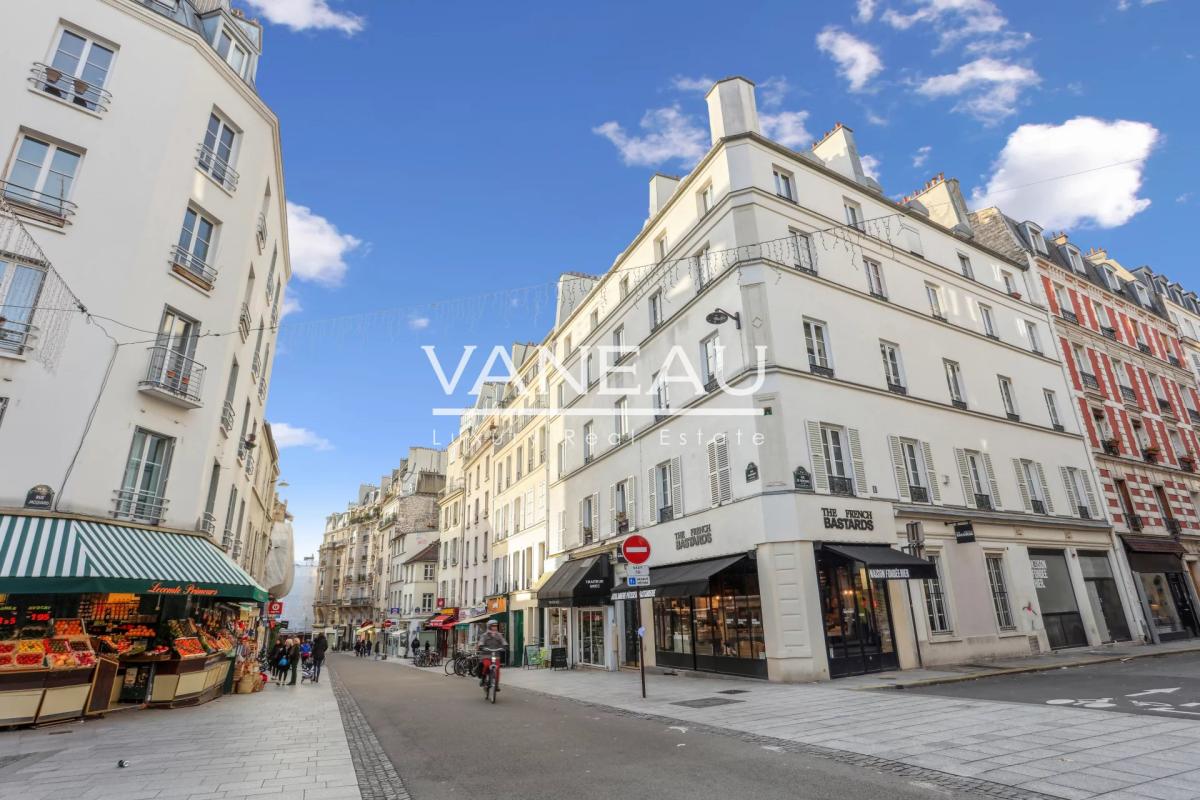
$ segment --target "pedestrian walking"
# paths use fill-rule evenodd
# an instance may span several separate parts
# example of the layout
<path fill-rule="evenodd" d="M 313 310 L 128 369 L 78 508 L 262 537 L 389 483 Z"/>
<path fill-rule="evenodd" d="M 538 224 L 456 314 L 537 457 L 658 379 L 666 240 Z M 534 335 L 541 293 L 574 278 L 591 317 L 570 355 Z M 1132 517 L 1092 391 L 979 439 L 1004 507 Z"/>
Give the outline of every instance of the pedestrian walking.
<path fill-rule="evenodd" d="M 324 633 L 319 633 L 316 638 L 312 646 L 313 670 L 313 683 L 318 682 L 326 652 L 328 648 L 328 642 Z"/>
<path fill-rule="evenodd" d="M 274 674 L 275 684 L 282 685 L 287 672 L 289 663 L 288 652 L 291 640 L 286 639 L 277 644 Z"/>
<path fill-rule="evenodd" d="M 290 674 L 290 680 L 288 685 L 295 686 L 297 682 L 298 672 L 301 660 L 301 651 L 298 639 L 292 639 L 286 656 L 289 662 Z"/>
<path fill-rule="evenodd" d="M 420 642 L 418 637 L 415 634 L 410 644 L 410 653 L 413 660 L 415 661 L 419 652 Z"/>
<path fill-rule="evenodd" d="M 281 661 L 284 657 L 286 649 L 285 644 L 283 640 L 279 640 L 272 649 L 269 658 L 268 662 L 272 679 L 278 681 L 281 667 Z"/>
<path fill-rule="evenodd" d="M 374 644 L 374 659 L 378 660 L 380 656 L 380 641 L 376 640 Z"/>

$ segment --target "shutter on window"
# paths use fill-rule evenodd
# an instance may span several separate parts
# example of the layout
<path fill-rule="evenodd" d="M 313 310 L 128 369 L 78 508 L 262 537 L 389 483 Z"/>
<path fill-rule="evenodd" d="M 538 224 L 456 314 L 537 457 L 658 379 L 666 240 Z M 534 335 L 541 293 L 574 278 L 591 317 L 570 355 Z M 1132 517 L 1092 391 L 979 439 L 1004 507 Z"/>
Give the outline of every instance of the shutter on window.
<path fill-rule="evenodd" d="M 991 501 L 994 508 L 998 510 L 1004 507 L 1000 495 L 996 474 L 990 454 L 986 453 L 981 453 L 981 457 L 985 467 L 991 491 Z"/>
<path fill-rule="evenodd" d="M 579 533 L 581 542 L 583 541 L 584 529 L 588 523 L 584 518 L 584 501 L 580 499 L 578 510 Z"/>
<path fill-rule="evenodd" d="M 592 496 L 592 515 L 591 524 L 594 535 L 597 535 L 599 531 L 599 514 L 600 510 L 599 503 L 599 494 L 595 492 Z"/>
<path fill-rule="evenodd" d="M 725 434 L 720 434 L 716 440 L 716 463 L 720 496 L 721 502 L 729 502 L 732 498 L 731 476 L 728 451 L 728 440 Z"/>
<path fill-rule="evenodd" d="M 895 436 L 888 436 L 889 448 L 893 462 L 894 472 L 900 500 L 904 502 L 910 502 L 911 498 L 900 440 Z"/>
<path fill-rule="evenodd" d="M 823 452 L 820 425 L 813 421 L 807 421 L 807 427 L 813 474 L 814 488 L 819 492 L 828 493 L 829 488 L 827 468 Z"/>
<path fill-rule="evenodd" d="M 524 526 L 527 528 L 532 526 L 535 518 L 534 491 L 531 489 L 526 492 L 523 505 L 524 521 Z"/>
<path fill-rule="evenodd" d="M 1055 513 L 1052 499 L 1050 486 L 1046 478 L 1043 466 L 1040 462 L 1034 462 L 1035 467 L 1045 496 L 1044 501 L 1047 513 L 1051 514 Z"/>
<path fill-rule="evenodd" d="M 657 491 L 656 469 L 652 467 L 647 472 L 648 507 L 647 510 L 647 523 L 650 527 L 658 523 L 657 514 L 656 489 Z"/>
<path fill-rule="evenodd" d="M 859 430 L 855 428 L 848 428 L 849 445 L 852 462 L 855 483 L 857 488 L 857 493 L 864 496 L 868 493 L 868 487 L 863 460 Z"/>
<path fill-rule="evenodd" d="M 973 485 L 971 480 L 968 461 L 965 451 L 956 447 L 954 450 L 957 465 L 959 470 L 961 483 L 964 494 L 964 498 L 968 507 L 975 508 L 976 504 Z"/>
<path fill-rule="evenodd" d="M 706 444 L 710 484 L 710 506 L 717 506 L 720 502 L 720 496 L 718 470 L 717 463 L 717 441 L 715 437 Z"/>
<path fill-rule="evenodd" d="M 637 496 L 636 483 L 636 477 L 631 475 L 627 478 L 626 489 L 626 514 L 630 530 L 636 530 L 638 526 L 636 520 L 636 500 Z"/>
<path fill-rule="evenodd" d="M 617 527 L 616 517 L 617 507 L 616 498 L 617 484 L 610 485 L 610 499 L 608 520 L 609 522 L 609 527 L 608 536 L 616 535 Z"/>
<path fill-rule="evenodd" d="M 670 462 L 672 501 L 672 508 L 673 518 L 679 518 L 683 516 L 682 492 L 681 482 L 682 474 L 680 457 L 673 457 Z"/>
<path fill-rule="evenodd" d="M 1021 460 L 1014 458 L 1012 461 L 1019 491 L 1024 508 L 1026 512 L 1032 512 L 1032 505 L 1028 485 L 1024 473 Z"/>
<path fill-rule="evenodd" d="M 1065 467 L 1060 467 L 1060 472 L 1066 492 L 1072 516 L 1078 516 L 1078 510 L 1081 504 L 1080 498 L 1077 497 L 1075 488 L 1073 484 L 1069 470 Z"/>
<path fill-rule="evenodd" d="M 1087 503 L 1092 518 L 1099 520 L 1103 518 L 1100 506 L 1098 502 L 1091 478 L 1086 471 L 1081 471 L 1081 475 L 1084 487 L 1087 497 Z"/>
<path fill-rule="evenodd" d="M 931 501 L 936 504 L 941 504 L 941 500 L 938 479 L 932 456 L 931 445 L 927 442 L 921 442 L 922 454 L 924 458 L 929 486 L 929 490 Z"/>

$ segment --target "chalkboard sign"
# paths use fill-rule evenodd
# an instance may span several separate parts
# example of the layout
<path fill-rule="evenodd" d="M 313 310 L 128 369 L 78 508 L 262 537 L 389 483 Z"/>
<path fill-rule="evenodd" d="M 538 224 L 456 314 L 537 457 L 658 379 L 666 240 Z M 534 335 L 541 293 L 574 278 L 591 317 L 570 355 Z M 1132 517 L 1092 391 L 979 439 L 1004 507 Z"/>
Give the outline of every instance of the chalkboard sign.
<path fill-rule="evenodd" d="M 569 667 L 567 656 L 567 647 L 554 647 L 550 649 L 551 661 L 551 669 L 568 669 Z"/>

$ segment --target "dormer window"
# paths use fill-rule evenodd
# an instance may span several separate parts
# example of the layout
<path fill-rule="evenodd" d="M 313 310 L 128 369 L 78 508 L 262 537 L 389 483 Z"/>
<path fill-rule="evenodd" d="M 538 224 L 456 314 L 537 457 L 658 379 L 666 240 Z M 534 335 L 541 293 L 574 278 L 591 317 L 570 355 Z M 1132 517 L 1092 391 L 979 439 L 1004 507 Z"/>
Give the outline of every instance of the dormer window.
<path fill-rule="evenodd" d="M 1111 267 L 1104 266 L 1102 270 L 1105 280 L 1105 282 L 1109 289 L 1115 292 L 1120 291 L 1120 283 Z"/>
<path fill-rule="evenodd" d="M 249 63 L 249 55 L 246 49 L 239 44 L 229 30 L 222 27 L 218 33 L 215 46 L 218 55 L 228 63 L 240 77 L 245 78 L 247 67 Z"/>
<path fill-rule="evenodd" d="M 1085 268 L 1083 260 L 1079 251 L 1073 247 L 1065 247 L 1065 251 L 1072 269 L 1076 272 L 1081 274 L 1085 274 Z"/>
<path fill-rule="evenodd" d="M 1134 281 L 1133 286 L 1138 299 L 1143 305 L 1147 306 L 1151 305 L 1149 296 L 1145 286 L 1139 282 Z"/>
<path fill-rule="evenodd" d="M 1048 255 L 1048 251 L 1046 243 L 1042 235 L 1042 230 L 1032 223 L 1024 223 L 1025 231 L 1030 241 L 1031 245 L 1037 253 Z"/>

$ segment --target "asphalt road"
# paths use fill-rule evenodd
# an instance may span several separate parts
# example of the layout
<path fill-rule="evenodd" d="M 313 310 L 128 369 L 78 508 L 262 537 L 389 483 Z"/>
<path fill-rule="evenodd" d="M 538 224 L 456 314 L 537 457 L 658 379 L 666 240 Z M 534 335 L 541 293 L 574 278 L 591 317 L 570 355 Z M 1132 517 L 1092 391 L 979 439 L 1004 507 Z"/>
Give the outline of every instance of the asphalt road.
<path fill-rule="evenodd" d="M 357 703 L 414 800 L 521 798 L 525 800 L 600 800 L 653 798 L 657 800 L 695 800 L 718 797 L 793 800 L 917 800 L 978 797 L 970 794 L 922 784 L 919 780 L 816 757 L 785 752 L 728 736 L 704 733 L 605 711 L 511 687 L 502 690 L 496 706 L 485 702 L 476 682 L 337 654 L 326 662 Z"/>
<path fill-rule="evenodd" d="M 1049 704 L 1111 712 L 1138 714 L 1167 718 L 1200 720 L 1200 653 L 1183 653 L 1032 673 L 985 678 L 957 683 L 910 689 L 906 691 L 920 694 L 1037 704 Z"/>

